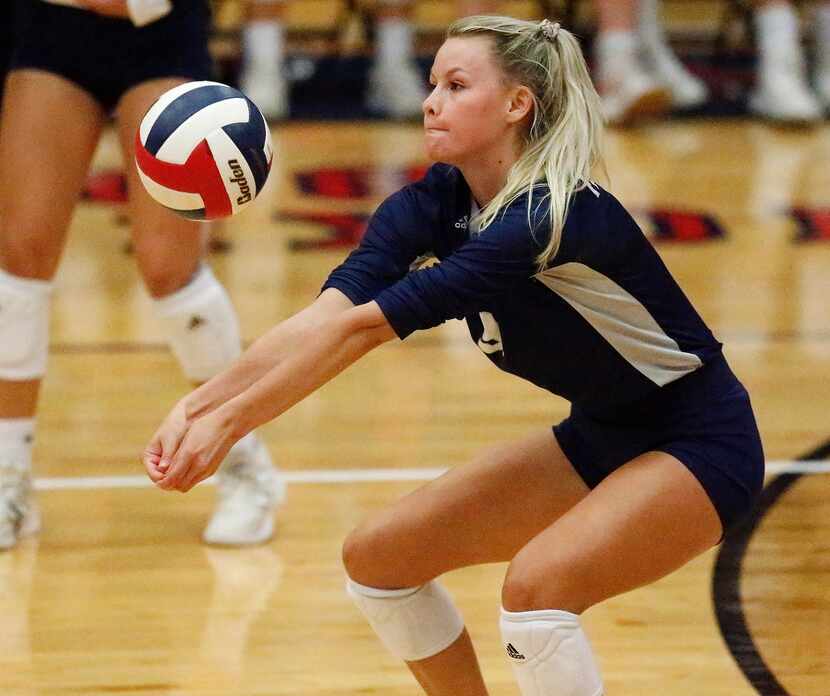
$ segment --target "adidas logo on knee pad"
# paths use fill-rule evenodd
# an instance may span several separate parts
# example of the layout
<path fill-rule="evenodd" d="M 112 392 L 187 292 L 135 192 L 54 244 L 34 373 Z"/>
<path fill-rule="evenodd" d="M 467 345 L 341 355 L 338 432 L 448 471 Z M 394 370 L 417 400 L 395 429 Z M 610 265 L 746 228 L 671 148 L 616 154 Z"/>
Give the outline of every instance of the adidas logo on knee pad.
<path fill-rule="evenodd" d="M 508 643 L 506 647 L 507 654 L 513 659 L 520 660 L 526 660 L 525 656 L 518 651 L 511 643 Z"/>

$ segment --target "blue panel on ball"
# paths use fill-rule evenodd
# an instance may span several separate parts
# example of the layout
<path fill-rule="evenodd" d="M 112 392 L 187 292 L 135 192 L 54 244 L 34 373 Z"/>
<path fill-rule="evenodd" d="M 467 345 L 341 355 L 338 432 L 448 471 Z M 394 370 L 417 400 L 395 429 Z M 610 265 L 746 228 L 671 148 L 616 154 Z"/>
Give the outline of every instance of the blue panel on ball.
<path fill-rule="evenodd" d="M 255 180 L 257 193 L 262 190 L 268 175 L 269 167 L 264 150 L 266 138 L 266 125 L 258 109 L 251 101 L 246 98 L 249 106 L 250 119 L 248 123 L 238 123 L 227 125 L 223 129 L 245 158 L 253 174 Z"/>
<path fill-rule="evenodd" d="M 191 90 L 174 99 L 160 114 L 150 130 L 144 147 L 155 156 L 164 143 L 181 124 L 200 110 L 212 104 L 226 99 L 239 98 L 243 96 L 239 91 L 227 86 L 226 85 L 208 85 Z"/>

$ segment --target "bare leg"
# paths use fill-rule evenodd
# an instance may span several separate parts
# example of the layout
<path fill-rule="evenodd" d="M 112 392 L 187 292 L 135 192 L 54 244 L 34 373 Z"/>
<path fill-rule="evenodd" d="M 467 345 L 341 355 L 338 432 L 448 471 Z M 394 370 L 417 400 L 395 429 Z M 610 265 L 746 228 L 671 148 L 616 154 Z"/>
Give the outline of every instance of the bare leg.
<path fill-rule="evenodd" d="M 50 282 L 57 268 L 64 245 L 69 222 L 101 130 L 104 113 L 92 97 L 71 82 L 41 70 L 13 71 L 7 80 L 0 138 L 0 265 L 3 283 L 0 307 L 0 370 L 0 474 L 3 492 L 0 496 L 0 549 L 12 548 L 21 537 L 38 532 L 41 520 L 31 490 L 31 463 L 35 413 L 48 344 Z M 36 173 L 20 185 L 19 163 Z"/>
<path fill-rule="evenodd" d="M 596 0 L 595 4 L 598 17 L 600 32 L 620 31 L 634 31 L 637 20 L 637 16 L 638 0 Z"/>
<path fill-rule="evenodd" d="M 549 429 L 519 441 L 495 448 L 484 453 L 469 465 L 456 468 L 412 493 L 356 529 L 347 539 L 344 546 L 344 563 L 350 577 L 359 583 L 372 587 L 389 589 L 418 586 L 450 570 L 476 564 L 509 560 L 528 542 L 588 494 L 588 488 L 566 459 Z M 465 632 L 452 646 L 434 656 L 407 665 L 430 696 L 482 696 L 487 693 L 469 637 Z"/>
<path fill-rule="evenodd" d="M 514 558 L 508 570 L 503 591 L 503 606 L 510 611 L 561 609 L 578 614 L 601 601 L 655 581 L 686 564 L 690 560 L 715 545 L 722 534 L 720 519 L 708 495 L 688 469 L 672 456 L 661 452 L 650 452 L 636 458 L 607 477 L 586 497 L 527 544 Z"/>
<path fill-rule="evenodd" d="M 206 239 L 204 226 L 185 219 L 166 209 L 150 198 L 140 181 L 135 167 L 131 165 L 134 158 L 134 141 L 136 129 L 146 111 L 159 95 L 185 81 L 177 77 L 150 81 L 133 88 L 123 96 L 118 108 L 118 123 L 120 139 L 125 161 L 130 163 L 126 172 L 129 197 L 129 212 L 133 225 L 132 233 L 137 264 L 150 295 L 155 298 L 166 296 L 185 286 L 197 270 L 205 251 Z"/>
<path fill-rule="evenodd" d="M 32 70 L 12 71 L 6 83 L 0 139 L 0 185 L 2 189 L 2 214 L 0 218 L 0 268 L 11 275 L 27 279 L 51 280 L 57 268 L 64 246 L 68 226 L 100 134 L 104 116 L 101 108 L 91 96 L 72 83 L 51 73 Z M 32 418 L 35 412 L 41 379 L 19 381 L 0 380 L 0 418 Z M 29 179 L 26 186 L 16 186 L 17 176 L 13 170 L 19 162 L 26 162 L 31 171 L 37 171 L 38 175 Z"/>

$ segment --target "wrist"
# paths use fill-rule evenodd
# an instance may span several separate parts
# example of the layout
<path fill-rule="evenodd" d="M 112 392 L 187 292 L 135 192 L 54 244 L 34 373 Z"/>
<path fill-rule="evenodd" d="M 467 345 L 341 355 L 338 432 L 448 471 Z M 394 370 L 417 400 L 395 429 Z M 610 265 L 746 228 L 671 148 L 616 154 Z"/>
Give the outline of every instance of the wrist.
<path fill-rule="evenodd" d="M 258 426 L 246 415 L 246 410 L 241 408 L 233 400 L 224 404 L 217 409 L 215 413 L 220 422 L 222 430 L 229 433 L 235 442 L 240 440 L 254 430 Z"/>

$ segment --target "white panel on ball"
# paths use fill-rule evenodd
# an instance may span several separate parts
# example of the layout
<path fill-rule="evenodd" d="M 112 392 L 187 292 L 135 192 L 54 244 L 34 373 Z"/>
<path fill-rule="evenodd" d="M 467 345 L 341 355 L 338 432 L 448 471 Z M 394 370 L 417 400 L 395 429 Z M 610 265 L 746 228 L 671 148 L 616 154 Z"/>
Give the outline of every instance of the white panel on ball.
<path fill-rule="evenodd" d="M 202 197 L 196 193 L 177 191 L 163 186 L 148 177 L 142 172 L 140 167 L 136 167 L 138 173 L 144 185 L 151 197 L 161 204 L 174 210 L 183 211 L 202 210 L 205 206 Z"/>
<path fill-rule="evenodd" d="M 236 123 L 246 123 L 249 119 L 249 111 L 247 103 L 244 99 L 233 98 L 223 100 L 209 105 L 200 110 L 182 123 L 165 141 L 157 152 L 156 157 L 165 162 L 177 164 L 185 163 L 196 146 L 205 138 L 204 134 L 220 129 L 224 126 Z"/>
<path fill-rule="evenodd" d="M 142 143 L 146 144 L 147 139 L 149 132 L 161 113 L 178 97 L 191 91 L 206 86 L 215 85 L 224 86 L 220 83 L 209 81 L 195 81 L 185 83 L 174 88 L 166 92 L 155 102 L 144 116 L 140 126 L 139 136 Z"/>
<path fill-rule="evenodd" d="M 215 131 L 208 136 L 207 141 L 227 192 L 234 214 L 247 204 L 253 201 L 257 194 L 255 179 L 246 159 L 241 153 L 233 141 L 222 129 Z"/>

